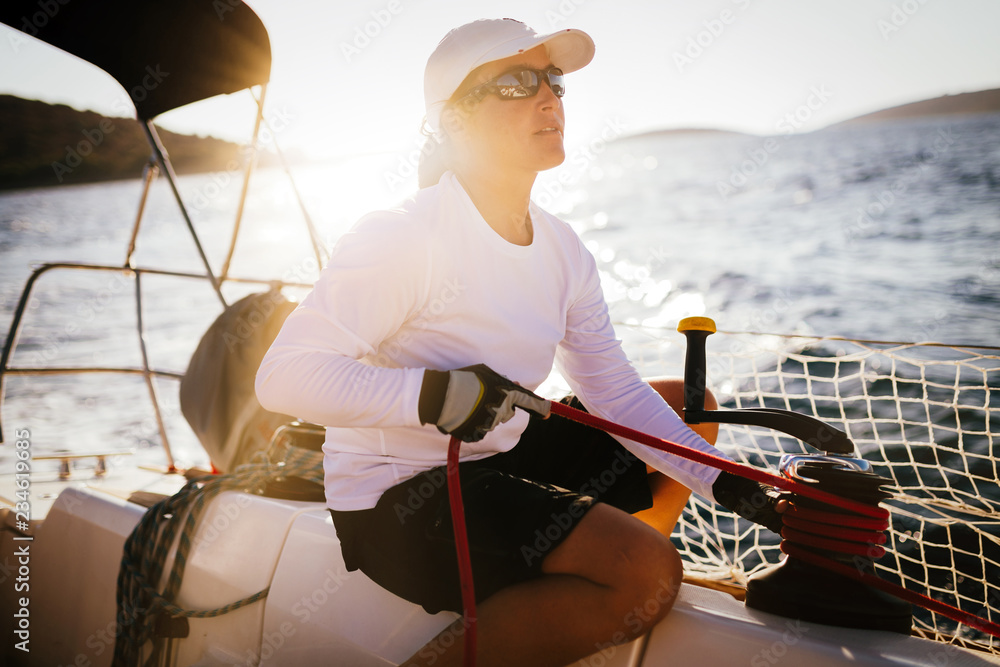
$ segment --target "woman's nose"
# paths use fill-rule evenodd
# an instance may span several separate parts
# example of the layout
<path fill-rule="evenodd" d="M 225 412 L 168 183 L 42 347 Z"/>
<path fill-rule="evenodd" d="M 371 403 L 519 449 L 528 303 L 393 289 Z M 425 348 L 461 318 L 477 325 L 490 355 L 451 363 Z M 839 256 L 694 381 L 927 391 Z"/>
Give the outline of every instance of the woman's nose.
<path fill-rule="evenodd" d="M 548 108 L 558 104 L 559 97 L 555 95 L 547 78 L 540 86 L 537 96 L 539 98 L 538 103 L 544 107 L 542 108 Z"/>

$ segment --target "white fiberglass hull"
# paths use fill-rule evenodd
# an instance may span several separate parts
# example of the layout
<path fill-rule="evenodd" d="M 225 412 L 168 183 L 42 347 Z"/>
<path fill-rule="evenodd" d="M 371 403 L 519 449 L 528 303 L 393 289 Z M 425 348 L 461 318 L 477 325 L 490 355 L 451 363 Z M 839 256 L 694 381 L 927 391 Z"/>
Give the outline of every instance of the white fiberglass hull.
<path fill-rule="evenodd" d="M 329 514 L 322 504 L 271 499 L 237 492 L 224 492 L 210 503 L 198 528 L 177 603 L 187 609 L 213 609 L 271 587 L 266 599 L 219 617 L 190 620 L 188 636 L 171 647 L 177 665 L 335 665 L 378 666 L 398 664 L 454 620 L 455 614 L 432 614 L 385 591 L 360 572 L 347 573 Z M 770 666 L 774 665 L 1000 665 L 1000 659 L 917 638 L 884 632 L 847 629 L 807 623 L 749 609 L 728 594 L 684 583 L 672 613 L 646 636 L 625 646 L 599 645 L 583 665 L 617 667 L 674 664 Z M 11 651 L 12 664 L 43 665 L 110 665 L 114 647 L 116 583 L 123 543 L 146 510 L 107 492 L 89 488 L 70 488 L 61 493 L 31 544 L 31 652 Z M 5 532 L 3 546 L 5 555 L 13 551 L 12 533 Z"/>

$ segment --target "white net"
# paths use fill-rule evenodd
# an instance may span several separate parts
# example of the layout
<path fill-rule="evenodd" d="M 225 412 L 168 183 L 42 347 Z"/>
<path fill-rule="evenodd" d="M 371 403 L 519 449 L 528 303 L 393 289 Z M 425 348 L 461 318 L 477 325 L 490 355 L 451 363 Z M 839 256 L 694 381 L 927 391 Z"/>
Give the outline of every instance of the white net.
<path fill-rule="evenodd" d="M 876 562 L 877 575 L 994 622 L 1000 619 L 1000 445 L 995 444 L 1000 433 L 1000 348 L 953 347 L 934 344 L 887 343 L 721 332 L 708 338 L 708 383 L 724 408 L 779 407 L 818 417 L 846 431 L 875 472 L 894 481 L 894 496 L 883 503 L 892 513 L 885 556 Z M 691 575 L 741 585 L 753 574 L 781 560 L 777 536 L 693 496 L 673 536 Z M 718 444 L 740 462 L 774 471 L 782 454 L 814 452 L 797 440 L 757 426 L 722 425 Z M 914 608 L 914 631 L 937 640 L 976 646 L 1000 655 L 1000 640 L 922 609 Z M 676 371 L 683 345 L 635 341 L 643 332 L 620 330 L 635 361 L 644 375 Z"/>

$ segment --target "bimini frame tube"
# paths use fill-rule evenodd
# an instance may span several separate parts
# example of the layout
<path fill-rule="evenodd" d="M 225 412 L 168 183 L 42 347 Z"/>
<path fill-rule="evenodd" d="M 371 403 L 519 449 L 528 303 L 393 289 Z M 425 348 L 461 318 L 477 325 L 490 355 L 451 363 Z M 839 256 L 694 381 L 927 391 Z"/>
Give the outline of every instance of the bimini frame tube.
<path fill-rule="evenodd" d="M 246 161 L 244 178 L 240 197 L 238 202 L 232 236 L 228 252 L 220 272 L 220 280 L 224 281 L 228 278 L 229 271 L 239 235 L 251 177 L 257 162 L 258 148 L 260 129 L 263 119 L 264 103 L 267 86 L 263 84 L 260 99 L 254 98 L 257 106 L 257 111 L 250 145 L 250 150 Z"/>
<path fill-rule="evenodd" d="M 148 390 L 167 462 L 169 472 L 176 472 L 177 469 L 170 445 L 168 436 L 161 412 L 153 376 L 150 366 L 146 343 L 145 329 L 143 319 L 142 292 L 141 282 L 142 272 L 134 272 L 136 317 L 138 340 L 143 363 L 143 375 Z"/>
<path fill-rule="evenodd" d="M 181 211 L 183 217 L 205 267 L 207 276 L 224 309 L 228 305 L 221 291 L 221 285 L 213 272 L 188 212 L 176 184 L 176 176 L 165 149 L 162 144 L 157 133 L 152 120 L 146 120 L 141 123 L 150 144 L 168 182 Z"/>
<path fill-rule="evenodd" d="M 137 213 L 126 254 L 124 266 L 131 268 L 135 268 L 133 257 L 136 249 L 137 240 L 150 189 L 153 182 L 159 174 L 159 167 L 154 155 L 150 157 L 144 168 L 143 175 L 143 188 Z"/>
<path fill-rule="evenodd" d="M 274 148 L 278 156 L 303 216 L 309 235 L 318 267 L 322 269 L 328 256 L 318 231 L 306 207 L 302 196 L 296 184 L 286 157 L 275 139 Z M 265 117 L 264 122 L 273 137 L 277 136 Z"/>

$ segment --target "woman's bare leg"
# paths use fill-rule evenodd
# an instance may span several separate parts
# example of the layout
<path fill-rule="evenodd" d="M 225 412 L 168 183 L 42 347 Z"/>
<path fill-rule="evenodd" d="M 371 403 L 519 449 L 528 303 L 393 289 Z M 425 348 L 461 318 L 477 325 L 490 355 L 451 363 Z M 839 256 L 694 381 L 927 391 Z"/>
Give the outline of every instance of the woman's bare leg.
<path fill-rule="evenodd" d="M 543 577 L 505 588 L 477 606 L 477 665 L 563 666 L 596 652 L 641 636 L 670 610 L 683 577 L 679 555 L 665 536 L 617 508 L 597 503 L 576 526 L 571 533 L 543 562 Z M 460 619 L 413 655 L 404 666 L 461 666 L 464 634 Z"/>
<path fill-rule="evenodd" d="M 477 664 L 486 667 L 490 665 L 565 665 L 612 645 L 624 643 L 641 635 L 665 615 L 672 606 L 683 575 L 680 558 L 668 538 L 690 496 L 690 489 L 649 467 L 654 506 L 633 516 L 604 504 L 596 504 L 561 545 L 543 561 L 544 577 L 506 588 L 477 606 Z M 409 667 L 461 665 L 464 633 L 461 618 L 403 664 Z M 649 382 L 680 416 L 683 408 L 683 381 L 679 379 L 656 379 Z M 718 434 L 718 424 L 697 424 L 690 427 L 714 445 Z M 710 391 L 706 391 L 706 410 L 719 407 Z"/>

